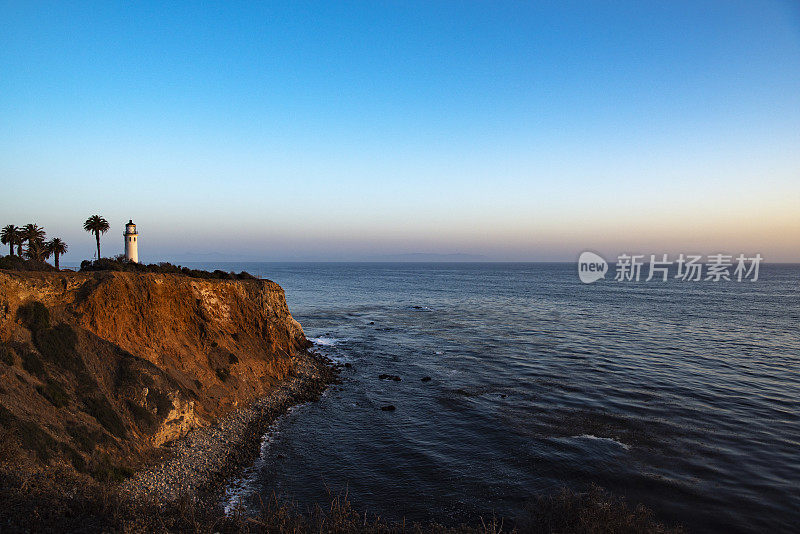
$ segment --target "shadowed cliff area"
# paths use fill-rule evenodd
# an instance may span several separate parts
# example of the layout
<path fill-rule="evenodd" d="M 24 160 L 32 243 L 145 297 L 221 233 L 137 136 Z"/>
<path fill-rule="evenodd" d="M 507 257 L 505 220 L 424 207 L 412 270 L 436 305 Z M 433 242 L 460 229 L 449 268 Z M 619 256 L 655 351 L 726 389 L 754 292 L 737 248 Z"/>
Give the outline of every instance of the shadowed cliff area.
<path fill-rule="evenodd" d="M 56 273 L 0 271 L 0 421 L 5 461 L 16 457 L 20 462 L 43 466 L 64 463 L 98 478 L 122 478 L 156 447 L 185 435 L 192 428 L 207 425 L 233 409 L 267 393 L 292 374 L 296 366 L 295 353 L 308 345 L 300 325 L 290 315 L 282 288 L 268 280 L 202 280 L 179 275 L 112 272 Z"/>

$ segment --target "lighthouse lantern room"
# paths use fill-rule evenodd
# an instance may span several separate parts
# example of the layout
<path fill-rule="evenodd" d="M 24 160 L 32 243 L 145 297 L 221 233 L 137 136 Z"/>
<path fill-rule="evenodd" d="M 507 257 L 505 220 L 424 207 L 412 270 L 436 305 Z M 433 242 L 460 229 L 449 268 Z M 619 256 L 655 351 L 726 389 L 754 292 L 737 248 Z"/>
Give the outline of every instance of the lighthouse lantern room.
<path fill-rule="evenodd" d="M 124 233 L 125 245 L 125 259 L 133 262 L 138 263 L 138 233 L 136 229 L 136 225 L 131 220 L 126 224 Z"/>

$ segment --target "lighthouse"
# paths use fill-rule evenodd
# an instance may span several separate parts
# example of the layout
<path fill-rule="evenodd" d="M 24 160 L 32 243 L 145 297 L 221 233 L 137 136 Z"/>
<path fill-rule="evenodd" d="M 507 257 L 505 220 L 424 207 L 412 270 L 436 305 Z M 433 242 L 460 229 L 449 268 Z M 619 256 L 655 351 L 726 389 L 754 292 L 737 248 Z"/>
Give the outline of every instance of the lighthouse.
<path fill-rule="evenodd" d="M 138 263 L 138 233 L 136 229 L 136 225 L 130 219 L 125 228 L 124 236 L 125 242 L 125 259 L 133 262 Z"/>

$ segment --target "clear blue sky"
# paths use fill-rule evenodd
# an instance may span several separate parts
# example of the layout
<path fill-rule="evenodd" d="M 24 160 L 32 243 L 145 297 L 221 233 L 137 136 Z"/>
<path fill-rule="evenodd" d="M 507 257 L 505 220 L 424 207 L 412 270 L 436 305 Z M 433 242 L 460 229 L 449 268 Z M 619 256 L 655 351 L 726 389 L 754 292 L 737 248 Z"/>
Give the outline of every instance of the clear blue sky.
<path fill-rule="evenodd" d="M 103 242 L 105 254 L 121 253 L 123 224 L 132 217 L 141 231 L 140 255 L 144 261 L 185 260 L 192 254 L 219 253 L 226 257 L 272 260 L 360 260 L 407 253 L 465 253 L 500 260 L 572 260 L 586 248 L 612 255 L 621 252 L 761 252 L 769 261 L 800 261 L 800 4 L 794 1 L 580 2 L 203 2 L 191 3 L 39 2 L 27 0 L 0 4 L 0 225 L 36 222 L 70 244 L 69 262 L 91 257 L 94 240 L 80 229 L 88 214 L 102 213 L 113 225 Z"/>

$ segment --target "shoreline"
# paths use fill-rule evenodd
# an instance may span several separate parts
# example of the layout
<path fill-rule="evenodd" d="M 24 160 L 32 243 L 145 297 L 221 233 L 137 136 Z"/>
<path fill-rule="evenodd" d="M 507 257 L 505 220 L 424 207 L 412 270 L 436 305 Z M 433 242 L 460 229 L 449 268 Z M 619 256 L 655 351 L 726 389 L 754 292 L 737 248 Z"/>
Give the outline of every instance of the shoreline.
<path fill-rule="evenodd" d="M 163 507 L 180 501 L 199 502 L 221 510 L 227 484 L 256 460 L 260 453 L 263 436 L 275 421 L 295 406 L 318 400 L 331 384 L 337 382 L 337 370 L 329 359 L 307 349 L 297 355 L 298 367 L 296 375 L 265 396 L 257 399 L 246 406 L 235 409 L 213 425 L 195 429 L 171 445 L 166 458 L 135 471 L 132 477 L 118 485 L 121 497 L 134 502 L 151 502 Z"/>

